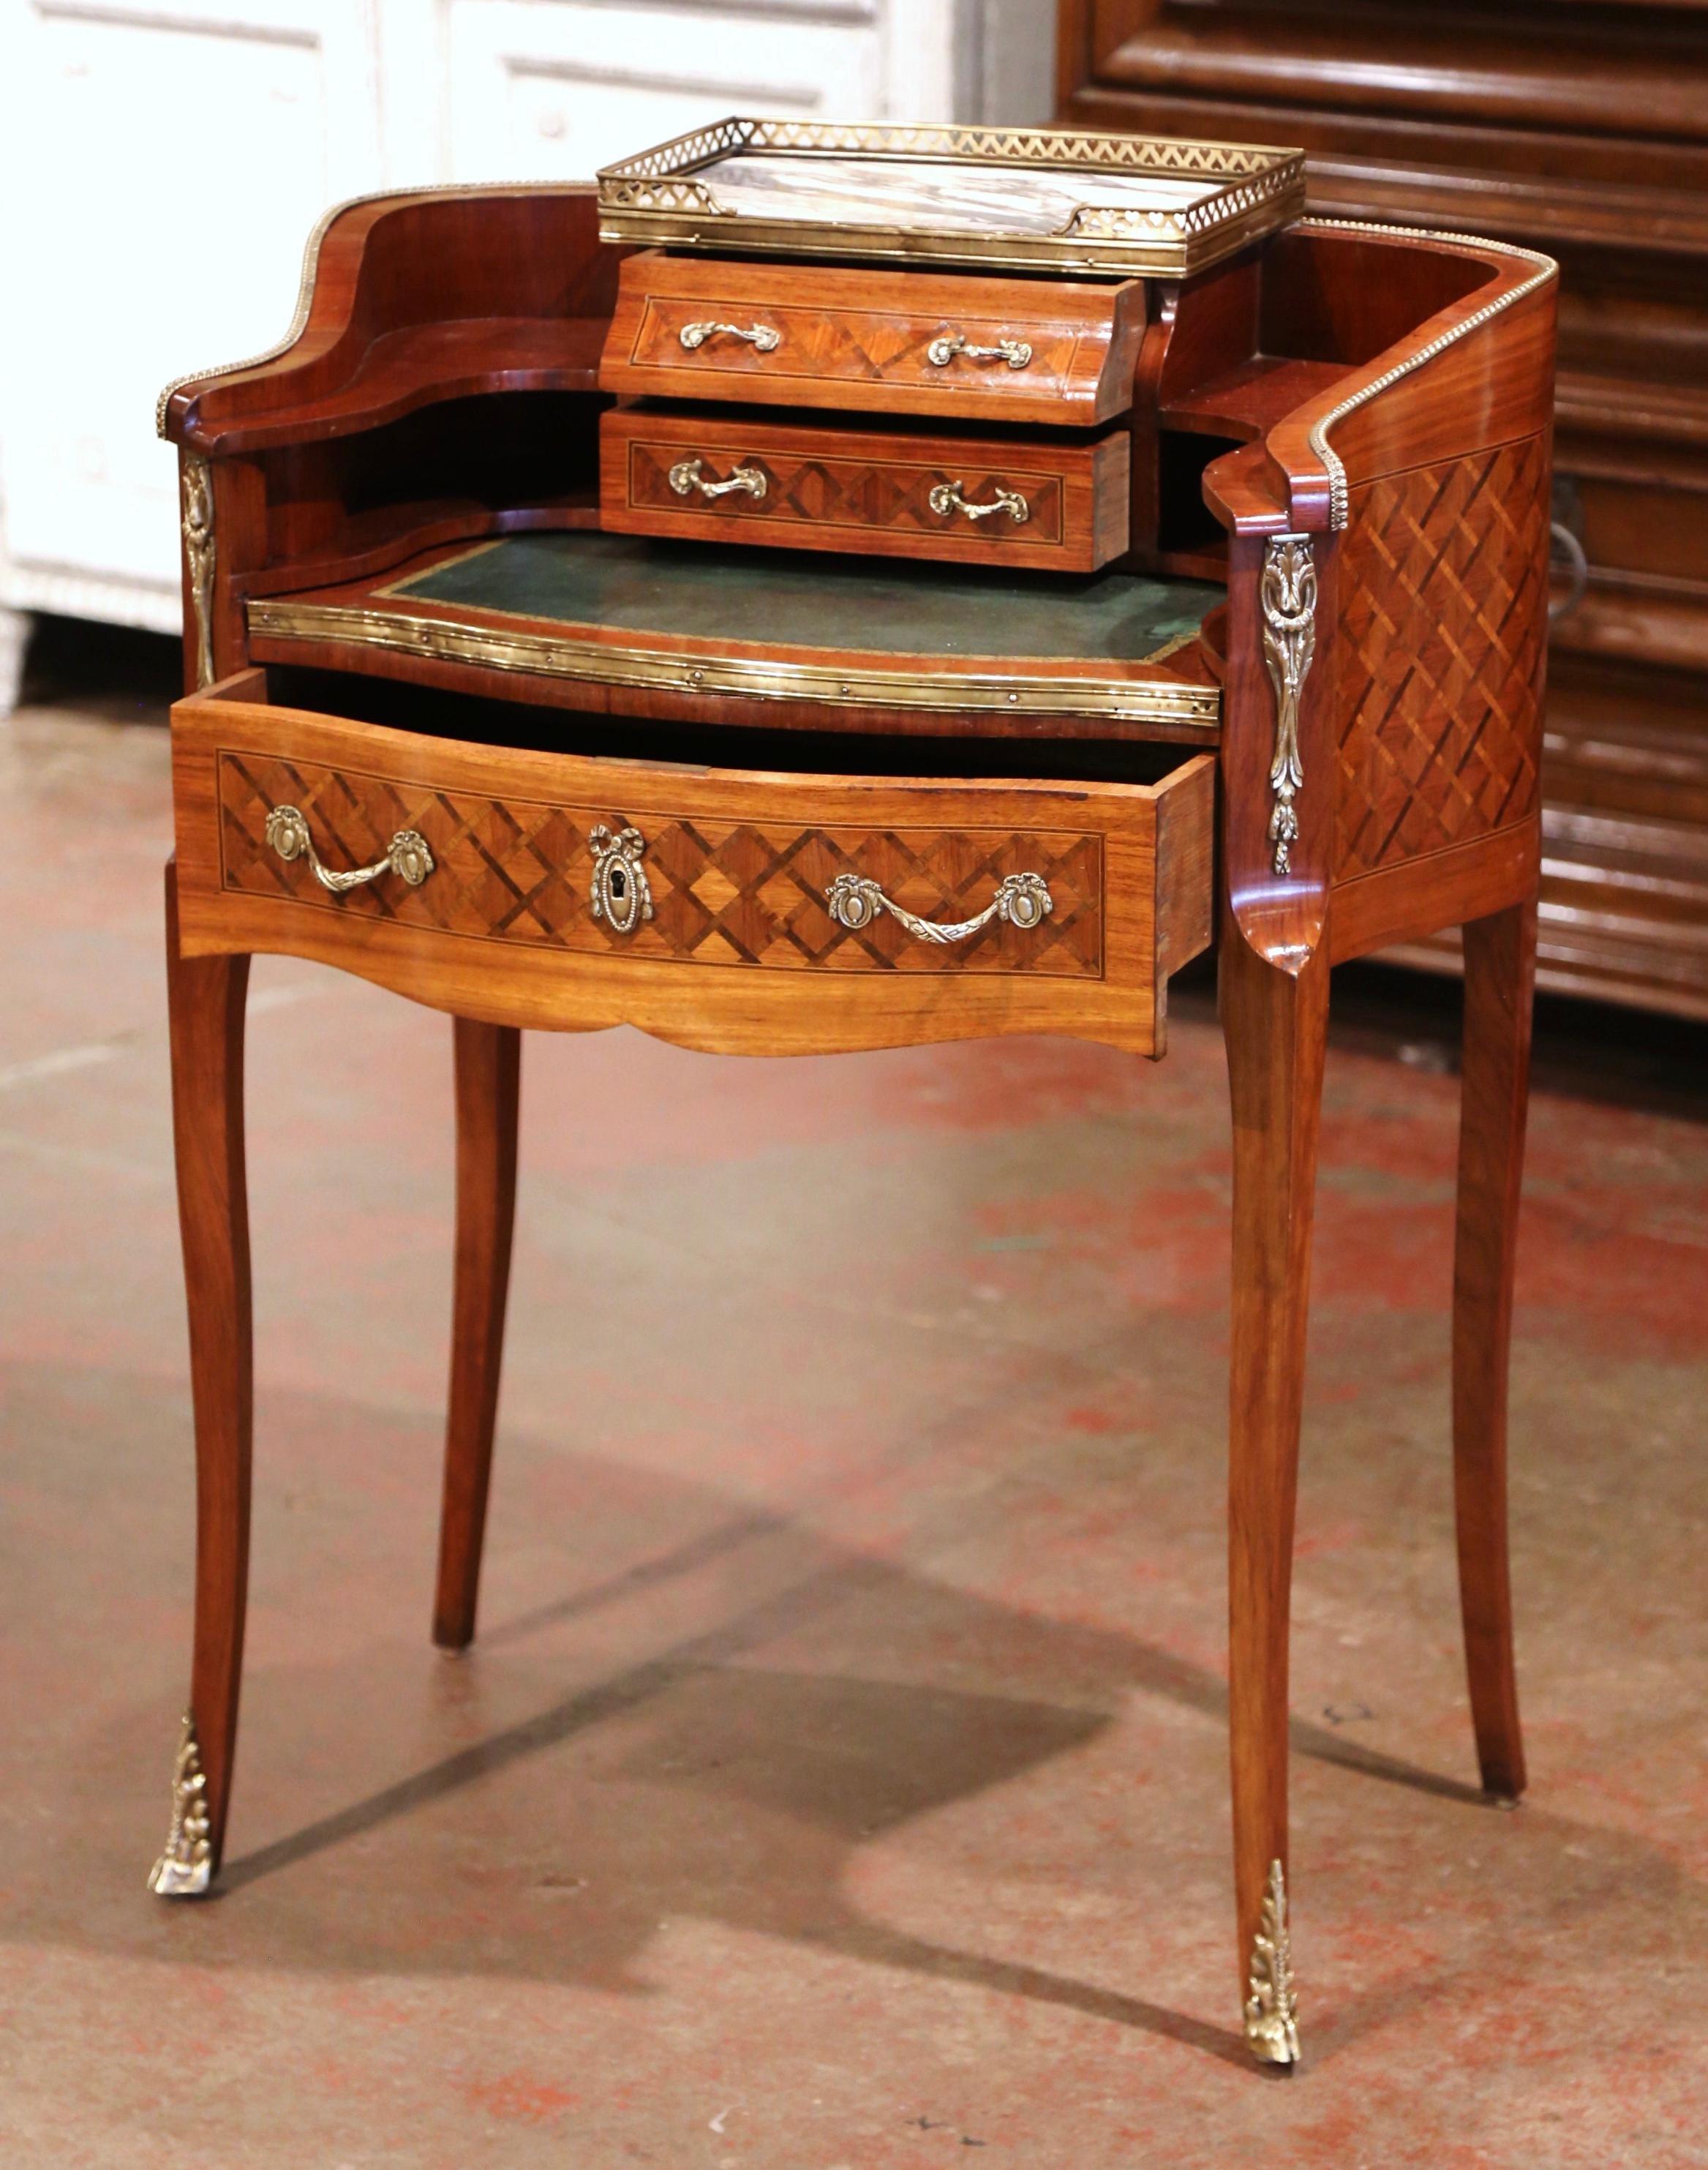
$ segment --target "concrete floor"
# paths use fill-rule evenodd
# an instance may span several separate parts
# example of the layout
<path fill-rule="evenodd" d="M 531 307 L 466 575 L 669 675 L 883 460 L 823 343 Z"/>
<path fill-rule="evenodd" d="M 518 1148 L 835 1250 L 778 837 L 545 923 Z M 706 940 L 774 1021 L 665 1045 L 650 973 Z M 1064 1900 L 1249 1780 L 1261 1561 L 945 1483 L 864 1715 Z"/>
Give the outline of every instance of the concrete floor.
<path fill-rule="evenodd" d="M 1237 2040 L 1224 1733 L 1223 1446 L 1229 1173 L 1223 1064 L 1205 992 L 1186 992 L 1165 1064 L 1046 1040 L 774 1064 L 697 1058 L 627 1034 L 527 1042 L 520 1221 L 481 1643 L 457 1660 L 427 1644 L 451 1248 L 448 1029 L 438 1018 L 312 967 L 258 964 L 248 1038 L 259 1377 L 255 1557 L 247 1689 L 226 1895 L 197 1908 L 147 1896 L 188 1660 L 192 1472 L 169 1143 L 158 891 L 169 833 L 164 735 L 160 656 L 140 644 L 0 728 L 0 1335 L 5 1727 L 0 1755 L 0 2161 L 9 2169 L 510 2170 L 883 2170 L 969 2161 L 1049 2170 L 1143 2166 L 1679 2166 L 1708 2163 L 1708 1777 L 1705 1777 L 1702 1416 L 1708 1374 L 1708 1038 L 1603 1012 L 1546 1009 L 1525 1212 L 1514 1383 L 1516 1570 L 1533 1793 L 1513 1815 L 1476 1797 L 1453 1585 L 1444 1370 L 1454 1113 L 1450 989 L 1370 974 L 1347 978 L 1330 1079 L 1294 1632 L 1295 1932 L 1307 2064 L 1289 2081 L 1251 2068 Z"/>

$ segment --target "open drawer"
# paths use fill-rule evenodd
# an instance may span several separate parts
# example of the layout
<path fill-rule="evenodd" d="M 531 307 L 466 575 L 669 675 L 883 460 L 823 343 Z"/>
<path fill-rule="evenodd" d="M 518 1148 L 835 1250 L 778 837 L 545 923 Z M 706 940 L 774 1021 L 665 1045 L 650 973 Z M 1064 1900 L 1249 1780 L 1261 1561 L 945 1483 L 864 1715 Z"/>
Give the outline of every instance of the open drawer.
<path fill-rule="evenodd" d="M 250 670 L 179 703 L 173 714 L 180 936 L 185 954 L 283 951 L 334 963 L 437 1008 L 488 1021 L 570 1029 L 629 1023 L 684 1045 L 735 1051 L 809 1052 L 1016 1032 L 1059 1032 L 1160 1054 L 1166 977 L 1210 940 L 1214 759 L 1156 748 L 1111 750 L 1141 781 L 819 772 L 724 765 L 731 733 L 700 735 L 698 761 L 637 757 L 610 748 L 624 735 L 588 719 L 551 718 L 552 740 L 598 749 L 563 752 L 448 735 L 451 730 L 538 729 L 539 714 L 355 678 L 333 681 L 347 714 L 285 703 L 305 698 Z M 972 767 L 980 750 L 897 741 L 880 755 Z M 809 752 L 821 742 L 780 733 L 762 746 Z M 989 750 L 1012 767 L 1012 743 Z"/>

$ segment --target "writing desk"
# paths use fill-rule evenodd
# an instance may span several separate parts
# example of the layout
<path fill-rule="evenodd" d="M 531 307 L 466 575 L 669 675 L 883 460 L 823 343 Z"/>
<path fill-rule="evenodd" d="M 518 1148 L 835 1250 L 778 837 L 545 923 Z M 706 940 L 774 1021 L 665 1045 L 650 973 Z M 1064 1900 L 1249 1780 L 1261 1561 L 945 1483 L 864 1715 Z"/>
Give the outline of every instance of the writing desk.
<path fill-rule="evenodd" d="M 435 1639 L 459 1649 L 473 1636 L 515 1195 L 520 1031 L 634 1024 L 689 1048 L 804 1053 L 1047 1030 L 1162 1056 L 1170 974 L 1215 943 L 1235 1130 L 1229 1601 L 1239 1998 L 1255 2055 L 1288 2066 L 1300 2052 L 1287 1922 L 1287 1619 L 1329 967 L 1393 943 L 1463 926 L 1466 995 L 1451 1403 L 1461 1589 L 1477 1757 L 1492 1795 L 1523 1789 L 1505 1535 L 1506 1377 L 1534 950 L 1555 279 L 1546 259 L 1496 243 L 1300 218 L 1296 155 L 1156 145 L 1231 159 L 1214 230 L 1183 216 L 1166 249 L 1137 211 L 1099 212 L 1118 240 L 1038 254 L 1023 220 L 1000 262 L 889 257 L 869 232 L 737 222 L 710 254 L 669 165 L 590 186 L 460 190 L 376 197 L 333 213 L 312 242 L 296 323 L 271 355 L 168 388 L 160 424 L 181 452 L 189 692 L 173 715 L 177 852 L 167 883 L 173 1086 L 197 1448 L 196 1618 L 191 1692 L 157 1891 L 193 1896 L 217 1875 L 231 1789 L 248 1540 L 252 1373 L 241 1078 L 247 959 L 266 951 L 323 960 L 449 1013 L 455 1021 L 458 1201 L 453 1345 Z M 977 131 L 1022 200 L 1039 156 L 1084 163 L 1106 141 Z"/>

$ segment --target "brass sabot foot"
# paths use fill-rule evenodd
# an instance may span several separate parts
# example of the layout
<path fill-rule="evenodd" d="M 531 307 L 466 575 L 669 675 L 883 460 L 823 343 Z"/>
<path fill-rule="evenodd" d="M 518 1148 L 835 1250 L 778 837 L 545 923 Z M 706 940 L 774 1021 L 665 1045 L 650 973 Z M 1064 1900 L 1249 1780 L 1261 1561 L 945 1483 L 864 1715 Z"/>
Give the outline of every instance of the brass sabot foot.
<path fill-rule="evenodd" d="M 165 1849 L 151 1870 L 147 1885 L 154 1894 L 168 1899 L 203 1896 L 210 1889 L 213 1873 L 205 1794 L 206 1788 L 192 1714 L 185 1713 L 173 1772 L 171 1820 Z"/>
<path fill-rule="evenodd" d="M 1247 2043 L 1258 2061 L 1285 2068 L 1297 2066 L 1300 2055 L 1288 1927 L 1284 1873 L 1279 1859 L 1272 1862 L 1249 1969 L 1247 2000 L 1245 2007 L 1245 2032 Z"/>

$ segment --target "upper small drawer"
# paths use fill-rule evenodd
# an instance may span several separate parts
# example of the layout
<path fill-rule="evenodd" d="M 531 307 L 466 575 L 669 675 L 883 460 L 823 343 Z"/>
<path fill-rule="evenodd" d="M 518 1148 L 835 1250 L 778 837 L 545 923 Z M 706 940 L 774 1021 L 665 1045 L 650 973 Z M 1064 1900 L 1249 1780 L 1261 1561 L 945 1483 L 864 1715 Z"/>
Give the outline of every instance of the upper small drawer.
<path fill-rule="evenodd" d="M 1127 410 L 1145 307 L 1143 281 L 1102 284 L 684 259 L 647 252 L 622 262 L 617 305 L 600 364 L 600 387 L 623 395 L 713 396 L 721 400 L 1076 425 L 1096 425 Z"/>

